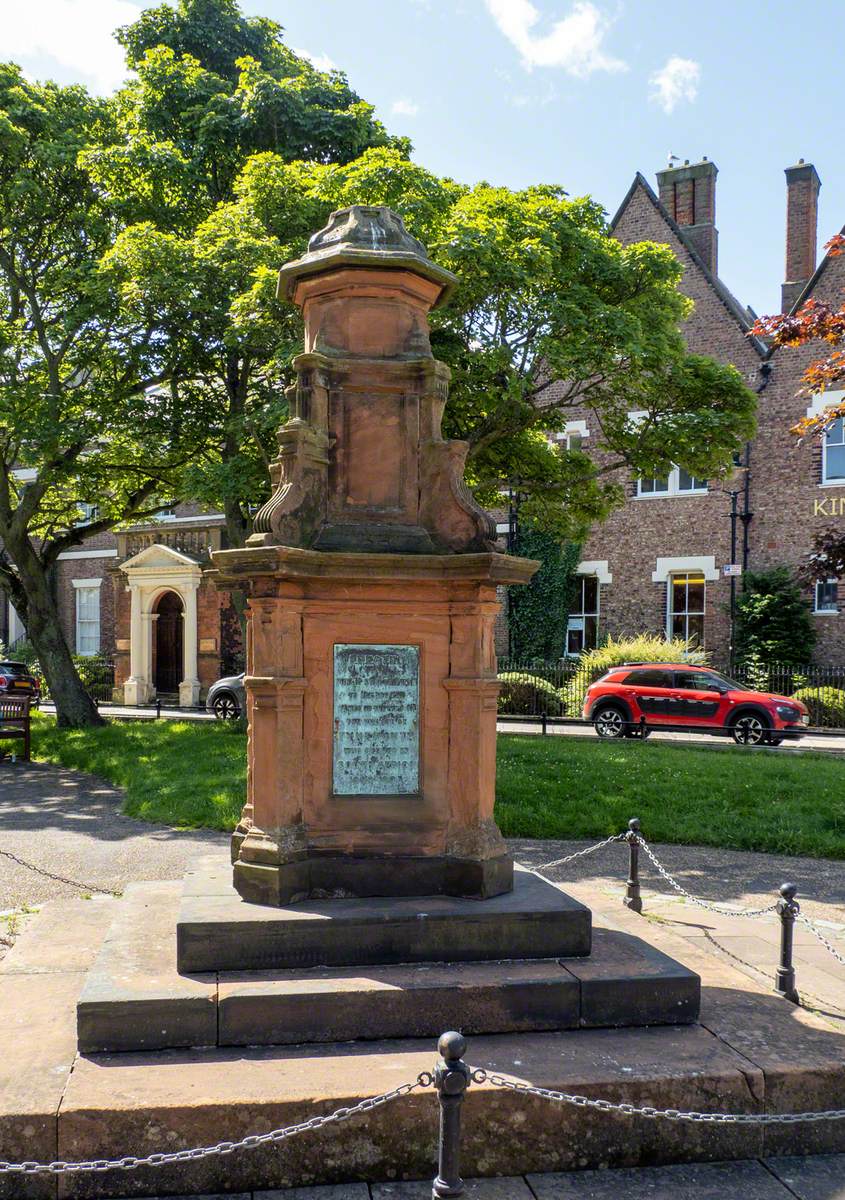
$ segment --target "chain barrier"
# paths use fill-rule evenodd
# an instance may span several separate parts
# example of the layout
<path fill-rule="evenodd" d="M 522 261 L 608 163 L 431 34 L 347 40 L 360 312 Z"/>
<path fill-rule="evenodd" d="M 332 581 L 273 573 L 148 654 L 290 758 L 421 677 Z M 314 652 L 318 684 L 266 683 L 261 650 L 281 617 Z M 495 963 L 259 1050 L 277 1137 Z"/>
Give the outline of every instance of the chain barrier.
<path fill-rule="evenodd" d="M 570 854 L 566 856 L 540 865 L 531 869 L 533 873 L 537 873 L 568 864 L 572 861 L 584 856 L 588 855 L 613 843 L 624 842 L 628 839 L 626 834 L 615 834 L 593 845 Z"/>
<path fill-rule="evenodd" d="M 22 859 L 10 852 L 0 849 L 0 855 L 33 872 L 54 881 L 64 883 L 84 891 L 93 893 L 106 894 L 117 897 L 122 896 L 121 892 L 101 886 L 85 883 L 56 874 Z"/>
<path fill-rule="evenodd" d="M 59 1175 L 86 1172 L 103 1172 L 111 1170 L 132 1170 L 147 1166 L 154 1167 L 230 1154 L 243 1149 L 252 1149 L 263 1145 L 279 1143 L 298 1134 L 321 1128 L 382 1106 L 419 1088 L 433 1086 L 434 1080 L 430 1073 L 422 1072 L 415 1082 L 402 1084 L 388 1092 L 366 1099 L 351 1107 L 342 1107 L 329 1114 L 265 1133 L 248 1135 L 236 1142 L 223 1141 L 214 1145 L 167 1152 L 156 1152 L 144 1157 L 128 1156 L 113 1160 L 102 1159 L 71 1161 L 59 1160 L 47 1163 L 28 1161 L 13 1163 L 0 1160 L 0 1174 L 45 1175 Z"/>
<path fill-rule="evenodd" d="M 799 923 L 809 929 L 824 947 L 839 963 L 845 965 L 845 956 L 839 953 L 813 922 L 801 914 L 797 914 L 796 919 Z"/>
<path fill-rule="evenodd" d="M 484 1068 L 474 1068 L 471 1074 L 472 1083 L 488 1082 L 492 1085 L 504 1089 L 582 1108 L 589 1108 L 604 1112 L 617 1112 L 627 1116 L 695 1123 L 760 1125 L 804 1123 L 841 1120 L 845 1119 L 845 1109 L 797 1113 L 710 1113 L 672 1109 L 662 1109 L 571 1094 L 511 1080 L 499 1074 L 489 1073 Z"/>
<path fill-rule="evenodd" d="M 754 918 L 776 911 L 777 902 L 758 909 L 742 909 L 719 905 L 702 900 L 691 893 L 680 884 L 669 872 L 658 859 L 649 845 L 641 835 L 636 835 L 636 841 L 643 849 L 659 873 L 670 885 L 674 889 L 690 901 L 703 909 L 724 915 Z"/>

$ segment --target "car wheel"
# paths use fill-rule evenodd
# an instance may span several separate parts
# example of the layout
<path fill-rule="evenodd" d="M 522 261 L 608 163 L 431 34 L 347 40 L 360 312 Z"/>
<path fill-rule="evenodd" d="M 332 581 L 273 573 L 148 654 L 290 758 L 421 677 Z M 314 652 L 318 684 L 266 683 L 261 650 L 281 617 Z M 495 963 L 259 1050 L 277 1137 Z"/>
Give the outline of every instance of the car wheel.
<path fill-rule="evenodd" d="M 212 704 L 212 710 L 215 716 L 219 720 L 232 720 L 237 719 L 240 715 L 240 708 L 235 698 L 231 693 L 224 692 L 214 697 Z"/>
<path fill-rule="evenodd" d="M 735 742 L 741 745 L 760 745 L 768 740 L 768 728 L 763 718 L 754 713 L 746 713 L 736 718 L 731 727 L 731 733 Z"/>
<path fill-rule="evenodd" d="M 593 723 L 598 736 L 605 739 L 618 739 L 625 735 L 627 724 L 626 714 L 619 708 L 615 706 L 608 706 L 603 708 L 595 715 Z"/>

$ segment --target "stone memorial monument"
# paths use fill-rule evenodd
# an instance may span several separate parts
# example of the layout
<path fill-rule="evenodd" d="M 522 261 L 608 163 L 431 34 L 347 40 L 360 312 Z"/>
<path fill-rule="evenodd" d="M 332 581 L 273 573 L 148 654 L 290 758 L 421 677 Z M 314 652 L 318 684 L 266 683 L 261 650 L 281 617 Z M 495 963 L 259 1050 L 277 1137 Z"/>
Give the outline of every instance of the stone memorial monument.
<path fill-rule="evenodd" d="M 448 895 L 484 898 L 511 890 L 513 866 L 493 817 L 497 689 L 493 631 L 497 585 L 526 583 L 538 564 L 495 552 L 495 524 L 475 503 L 462 479 L 468 444 L 443 439 L 440 426 L 451 372 L 431 354 L 427 316 L 455 287 L 455 277 L 435 263 L 388 208 L 355 206 L 332 214 L 327 227 L 312 237 L 306 255 L 281 269 L 279 292 L 303 309 L 306 351 L 295 359 L 297 382 L 289 391 L 291 419 L 280 429 L 272 498 L 258 513 L 248 547 L 213 554 L 221 583 L 250 593 L 246 684 L 249 733 L 248 801 L 233 841 L 234 885 L 246 900 L 277 905 L 307 896 Z"/>
<path fill-rule="evenodd" d="M 247 802 L 232 843 L 233 866 L 218 855 L 194 863 L 181 888 L 154 883 L 132 885 L 88 974 L 77 1009 L 79 1046 L 83 1052 L 267 1046 L 436 1035 L 451 1026 L 469 1034 L 687 1023 L 697 1018 L 700 986 L 697 975 L 627 933 L 593 929 L 590 910 L 535 873 L 514 866 L 493 817 L 497 686 L 493 636 L 497 585 L 527 583 L 537 564 L 495 552 L 493 525 L 468 494 L 462 479 L 467 446 L 440 437 L 450 372 L 431 355 L 427 316 L 455 284 L 388 208 L 355 207 L 335 213 L 301 258 L 282 269 L 280 287 L 304 312 L 306 340 L 274 469 L 274 494 L 258 514 L 248 547 L 214 554 L 220 580 L 249 593 L 246 685 L 249 721 Z"/>

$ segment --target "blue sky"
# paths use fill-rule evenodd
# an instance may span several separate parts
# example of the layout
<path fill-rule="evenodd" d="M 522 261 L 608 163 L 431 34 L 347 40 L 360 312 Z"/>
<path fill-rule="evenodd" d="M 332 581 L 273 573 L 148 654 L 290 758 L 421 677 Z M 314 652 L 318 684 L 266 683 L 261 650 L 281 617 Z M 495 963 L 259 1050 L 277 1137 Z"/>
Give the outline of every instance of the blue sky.
<path fill-rule="evenodd" d="M 801 157 L 814 162 L 821 177 L 819 244 L 845 223 L 845 162 L 840 152 L 841 0 L 745 0 L 591 0 L 242 0 L 245 11 L 272 16 L 286 27 L 289 44 L 320 62 L 344 68 L 358 93 L 375 104 L 390 129 L 412 137 L 416 158 L 430 169 L 469 182 L 481 179 L 516 187 L 539 181 L 560 183 L 573 195 L 591 194 L 613 213 L 638 169 L 652 181 L 671 153 L 695 161 L 706 155 L 718 164 L 717 222 L 720 232 L 720 274 L 740 299 L 760 312 L 777 310 L 783 269 L 785 196 L 783 169 Z M 108 35 L 143 6 L 133 0 L 0 0 L 0 56 L 21 62 L 31 76 L 83 81 L 99 91 L 108 91 L 122 76 L 119 52 Z"/>

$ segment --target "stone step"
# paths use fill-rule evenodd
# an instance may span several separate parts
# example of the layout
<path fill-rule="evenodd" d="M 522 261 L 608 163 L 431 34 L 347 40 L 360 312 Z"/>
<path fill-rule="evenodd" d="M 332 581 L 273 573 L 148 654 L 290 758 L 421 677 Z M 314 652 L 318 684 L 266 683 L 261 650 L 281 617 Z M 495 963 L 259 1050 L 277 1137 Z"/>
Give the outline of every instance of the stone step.
<path fill-rule="evenodd" d="M 636 937 L 621 931 L 597 929 L 591 958 L 383 965 L 379 966 L 187 975 L 177 972 L 174 923 L 180 900 L 178 883 L 133 884 L 119 905 L 111 928 L 89 972 L 77 1008 L 79 1048 L 84 1052 L 120 1052 L 220 1045 L 249 1046 L 319 1043 L 416 1036 L 435 1038 L 446 1027 L 457 1027 L 470 1034 L 691 1022 L 697 1018 L 700 988 L 698 976 Z"/>
<path fill-rule="evenodd" d="M 185 972 L 259 970 L 420 962 L 455 962 L 583 956 L 590 954 L 591 924 L 590 910 L 551 884 L 520 868 L 515 871 L 513 892 L 481 901 L 450 897 L 338 899 L 307 901 L 280 908 L 245 903 L 231 885 L 231 872 L 216 857 L 202 862 L 187 877 L 177 928 L 178 967 Z"/>
<path fill-rule="evenodd" d="M 310 1047 L 240 1048 L 79 1057 L 65 1091 L 58 1120 L 58 1158 L 108 1157 L 206 1145 L 292 1124 L 390 1090 L 434 1067 L 435 1043 L 428 1039 Z M 758 1112 L 770 1103 L 762 1071 L 700 1026 L 596 1030 L 488 1036 L 470 1039 L 467 1062 L 542 1086 L 630 1103 L 713 1111 Z M 132 1172 L 97 1172 L 60 1184 L 60 1197 L 145 1196 L 236 1192 L 371 1178 L 431 1178 L 436 1160 L 438 1104 L 432 1089 L 420 1090 L 364 1114 L 290 1139 L 285 1144 Z M 465 1175 L 502 1175 L 691 1160 L 755 1158 L 765 1151 L 764 1135 L 758 1127 L 702 1125 L 638 1119 L 556 1104 L 484 1084 L 471 1084 L 464 1105 L 462 1164 Z"/>

